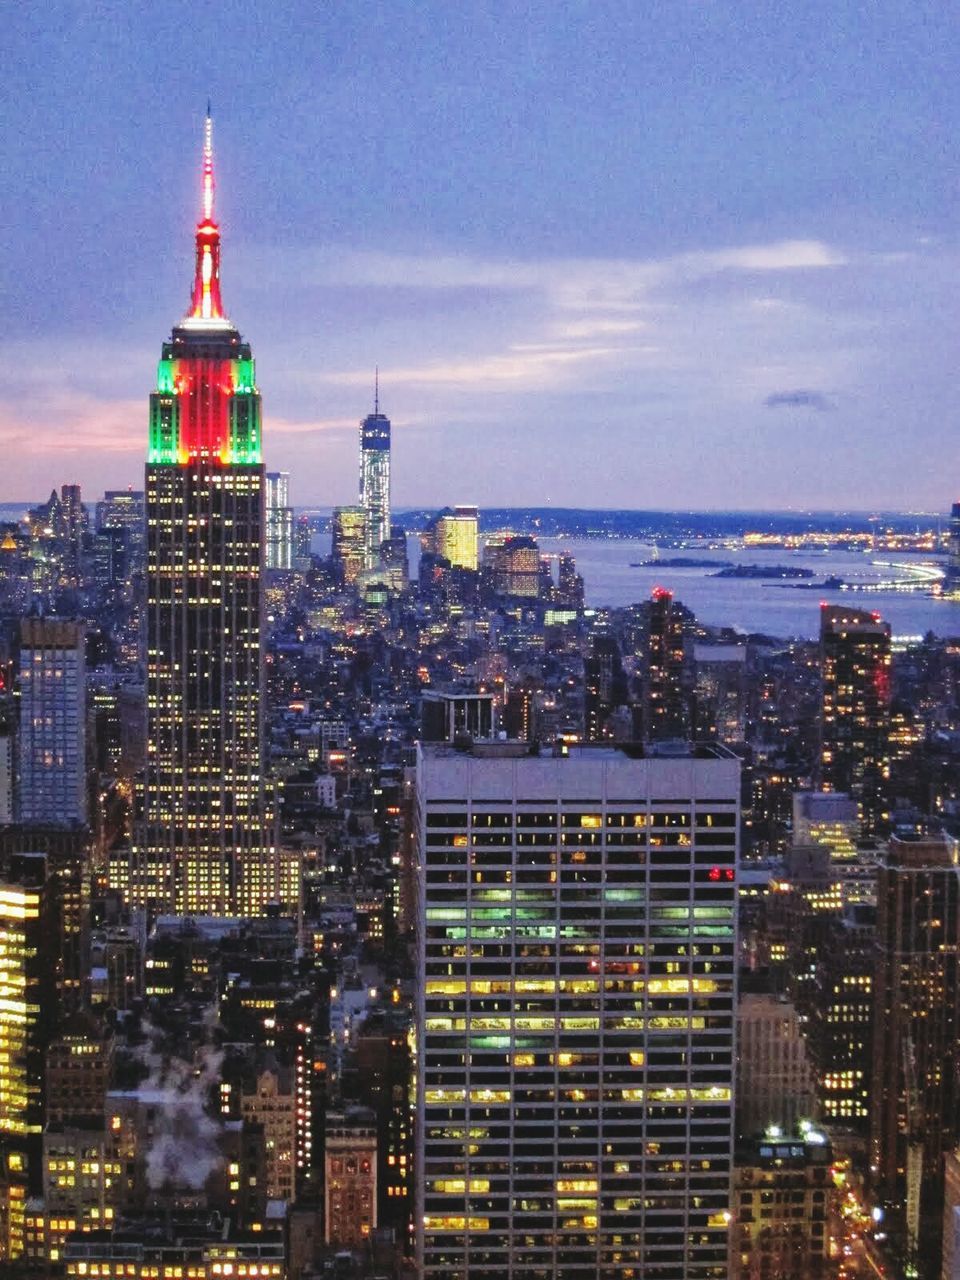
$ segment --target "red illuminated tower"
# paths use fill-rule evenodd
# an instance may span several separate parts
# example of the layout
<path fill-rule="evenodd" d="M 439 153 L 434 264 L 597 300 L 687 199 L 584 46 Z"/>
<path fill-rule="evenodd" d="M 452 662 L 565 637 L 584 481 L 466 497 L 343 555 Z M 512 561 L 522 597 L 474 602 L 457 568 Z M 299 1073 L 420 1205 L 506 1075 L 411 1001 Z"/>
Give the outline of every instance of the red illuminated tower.
<path fill-rule="evenodd" d="M 148 547 L 147 582 L 147 767 L 128 893 L 131 899 L 168 912 L 223 915 L 256 914 L 278 893 L 271 817 L 265 798 L 262 739 L 262 583 L 264 559 L 264 469 L 261 458 L 261 405 L 250 347 L 225 315 L 220 292 L 220 230 L 214 218 L 212 122 L 208 113 L 204 134 L 202 214 L 196 233 L 196 267 L 189 311 L 162 347 L 156 392 L 151 395 L 146 491 Z"/>
<path fill-rule="evenodd" d="M 682 614 L 674 603 L 672 591 L 657 586 L 653 591 L 649 608 L 649 625 L 647 641 L 647 666 L 645 684 L 645 735 L 649 742 L 684 740 L 690 736 L 689 702 L 684 684 L 684 631 Z"/>

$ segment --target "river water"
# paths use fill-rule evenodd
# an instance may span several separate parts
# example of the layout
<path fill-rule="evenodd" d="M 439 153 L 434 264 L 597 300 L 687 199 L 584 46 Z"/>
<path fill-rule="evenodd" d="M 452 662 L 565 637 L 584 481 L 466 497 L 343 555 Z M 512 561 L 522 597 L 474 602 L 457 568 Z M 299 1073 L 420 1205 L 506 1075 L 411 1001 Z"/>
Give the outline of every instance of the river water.
<path fill-rule="evenodd" d="M 654 587 L 666 587 L 705 624 L 733 626 L 742 631 L 758 631 L 777 636 L 815 638 L 819 631 L 819 602 L 844 603 L 854 608 L 878 611 L 891 625 L 895 637 L 920 636 L 931 630 L 941 636 L 960 636 L 960 602 L 933 598 L 924 592 L 891 590 L 861 591 L 800 587 L 783 580 L 716 578 L 711 567 L 630 566 L 653 557 L 656 552 L 650 544 L 626 540 L 540 539 L 541 550 L 546 553 L 566 551 L 573 555 L 584 579 L 587 605 L 618 607 L 648 598 Z M 804 567 L 814 572 L 810 584 L 832 577 L 864 585 L 910 576 L 888 566 L 908 564 L 931 567 L 938 563 L 928 556 L 842 551 L 810 552 L 776 549 L 714 550 L 662 550 L 661 558 L 683 557 L 751 565 Z"/>
<path fill-rule="evenodd" d="M 930 631 L 941 636 L 960 636 L 960 602 L 935 598 L 923 591 L 856 591 L 797 585 L 779 580 L 712 577 L 724 562 L 768 566 L 786 565 L 810 569 L 814 578 L 802 580 L 816 585 L 831 576 L 862 586 L 911 576 L 896 565 L 919 565 L 930 569 L 939 563 L 930 556 L 848 551 L 792 551 L 779 548 L 717 549 L 690 547 L 662 550 L 661 559 L 680 557 L 708 560 L 714 567 L 631 566 L 654 557 L 657 549 L 650 543 L 625 539 L 539 538 L 541 553 L 554 556 L 563 550 L 572 554 L 585 581 L 586 603 L 592 607 L 622 607 L 648 598 L 655 586 L 666 587 L 704 623 L 782 637 L 816 638 L 819 632 L 819 604 L 823 600 L 878 612 L 891 623 L 894 639 L 918 638 Z M 417 536 L 408 536 L 408 554 L 411 573 L 416 575 L 420 550 Z M 330 534 L 315 535 L 312 546 L 316 554 L 329 555 Z"/>

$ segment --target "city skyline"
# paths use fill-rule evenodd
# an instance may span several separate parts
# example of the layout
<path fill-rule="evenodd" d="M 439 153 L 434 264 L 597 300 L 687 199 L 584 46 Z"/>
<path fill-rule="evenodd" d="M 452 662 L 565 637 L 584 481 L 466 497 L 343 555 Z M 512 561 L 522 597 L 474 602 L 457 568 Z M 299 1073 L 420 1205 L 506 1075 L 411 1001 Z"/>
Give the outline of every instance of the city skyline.
<path fill-rule="evenodd" d="M 554 20 L 509 6 L 494 18 L 471 4 L 451 18 L 434 5 L 361 17 L 338 5 L 318 15 L 290 4 L 268 30 L 253 5 L 238 4 L 232 24 L 175 4 L 161 15 L 62 4 L 56 39 L 29 10 L 12 20 L 7 170 L 14 191 L 3 271 L 13 334 L 3 353 L 0 431 L 8 459 L 0 501 L 39 494 L 54 455 L 87 490 L 136 484 L 143 415 L 139 391 L 152 365 L 155 328 L 185 304 L 183 234 L 196 207 L 191 147 L 208 91 L 219 121 L 228 295 L 256 345 L 267 385 L 268 467 L 288 471 L 297 504 L 343 505 L 355 490 L 355 422 L 372 408 L 374 366 L 381 366 L 381 404 L 394 423 L 394 504 L 542 504 L 656 508 L 869 507 L 947 509 L 953 499 L 952 358 L 942 335 L 956 331 L 956 167 L 948 148 L 960 111 L 947 89 L 958 31 L 949 13 L 881 8 L 865 23 L 851 4 L 767 17 L 687 5 L 634 10 L 608 2 Z M 109 55 L 112 74 L 82 80 L 87 111 L 76 113 L 80 70 Z M 470 448 L 477 459 L 463 493 L 461 456 Z M 37 288 L 38 244 L 53 288 Z"/>

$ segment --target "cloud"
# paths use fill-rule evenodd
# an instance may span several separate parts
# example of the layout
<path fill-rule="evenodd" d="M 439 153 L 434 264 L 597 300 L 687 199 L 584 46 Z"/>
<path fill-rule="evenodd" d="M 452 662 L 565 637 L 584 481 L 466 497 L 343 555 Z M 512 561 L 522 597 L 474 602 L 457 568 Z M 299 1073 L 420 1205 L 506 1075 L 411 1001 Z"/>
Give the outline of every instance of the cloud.
<path fill-rule="evenodd" d="M 537 456 L 552 501 L 631 505 L 696 501 L 754 489 L 773 502 L 768 408 L 832 413 L 836 451 L 853 450 L 857 426 L 877 400 L 873 391 L 892 333 L 915 322 L 900 302 L 917 271 L 862 250 L 852 257 L 812 237 L 662 256 L 501 259 L 473 253 L 403 254 L 339 247 L 239 249 L 231 277 L 231 305 L 242 324 L 248 316 L 265 402 L 267 465 L 293 472 L 297 502 L 336 504 L 355 490 L 357 424 L 372 404 L 372 365 L 380 363 L 382 403 L 395 424 L 394 480 L 397 503 L 442 502 L 458 484 L 467 454 L 477 502 L 530 502 L 528 458 Z M 140 481 L 147 431 L 147 396 L 156 352 L 131 339 L 137 355 L 112 368 L 102 343 L 78 337 L 59 344 L 56 365 L 49 362 L 48 345 L 25 339 L 14 353 L 0 352 L 0 439 L 8 459 L 3 485 L 12 498 L 39 496 L 62 479 L 78 479 L 88 489 Z M 711 466 L 709 480 L 683 463 L 713 442 L 730 467 Z"/>
<path fill-rule="evenodd" d="M 147 409 L 146 396 L 136 399 L 117 399 L 80 392 L 37 388 L 33 395 L 15 403 L 0 403 L 0 444 L 8 449 L 24 439 L 28 440 L 30 454 L 64 455 L 143 454 L 146 448 L 147 432 Z"/>
<path fill-rule="evenodd" d="M 392 388 L 409 385 L 420 387 L 507 384 L 534 386 L 553 379 L 569 366 L 600 360 L 619 352 L 622 348 L 607 346 L 593 346 L 576 349 L 557 348 L 548 344 L 512 344 L 503 352 L 467 359 L 402 367 L 385 366 L 381 370 L 381 380 Z M 337 372 L 326 376 L 325 381 L 335 385 L 366 387 L 369 383 L 369 370 Z"/>
<path fill-rule="evenodd" d="M 785 408 L 795 407 L 812 409 L 818 412 L 825 412 L 833 410 L 836 406 L 834 398 L 822 392 L 814 390 L 797 389 L 773 393 L 767 396 L 764 401 L 765 406 L 769 408 Z"/>
<path fill-rule="evenodd" d="M 267 414 L 265 418 L 264 427 L 269 436 L 278 435 L 304 435 L 341 433 L 347 431 L 355 433 L 358 427 L 358 418 L 332 418 L 309 421 L 292 420 Z"/>
<path fill-rule="evenodd" d="M 658 258 L 569 258 L 526 260 L 480 258 L 470 255 L 437 254 L 433 255 L 396 254 L 374 251 L 335 251 L 332 247 L 286 249 L 254 248 L 247 256 L 255 278 L 282 279 L 286 289 L 298 289 L 337 286 L 425 291 L 461 290 L 534 293 L 542 295 L 558 307 L 584 310 L 633 308 L 643 303 L 654 289 L 673 283 L 688 283 L 727 273 L 771 273 L 830 268 L 847 265 L 845 254 L 818 240 L 790 240 L 715 250 L 704 250 Z"/>

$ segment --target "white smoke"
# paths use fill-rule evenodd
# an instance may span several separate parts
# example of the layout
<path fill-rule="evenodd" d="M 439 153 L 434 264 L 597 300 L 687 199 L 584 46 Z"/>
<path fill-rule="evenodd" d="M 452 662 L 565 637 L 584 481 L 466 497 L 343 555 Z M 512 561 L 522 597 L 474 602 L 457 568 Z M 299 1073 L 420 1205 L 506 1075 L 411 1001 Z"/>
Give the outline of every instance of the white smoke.
<path fill-rule="evenodd" d="M 222 1162 L 220 1145 L 221 1125 L 205 1112 L 211 1086 L 219 1082 L 223 1053 L 206 1044 L 198 1050 L 192 1062 L 173 1052 L 166 1052 L 160 1047 L 161 1037 L 154 1027 L 144 1023 L 149 1044 L 139 1052 L 150 1073 L 137 1092 L 150 1094 L 155 1109 L 154 1131 L 145 1161 L 146 1181 L 152 1191 L 172 1186 L 199 1192 Z M 214 1007 L 212 1020 L 205 1019 L 208 1031 L 217 1018 Z"/>

